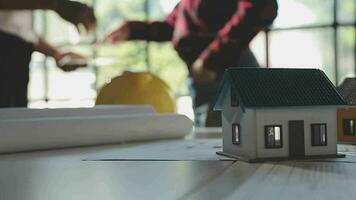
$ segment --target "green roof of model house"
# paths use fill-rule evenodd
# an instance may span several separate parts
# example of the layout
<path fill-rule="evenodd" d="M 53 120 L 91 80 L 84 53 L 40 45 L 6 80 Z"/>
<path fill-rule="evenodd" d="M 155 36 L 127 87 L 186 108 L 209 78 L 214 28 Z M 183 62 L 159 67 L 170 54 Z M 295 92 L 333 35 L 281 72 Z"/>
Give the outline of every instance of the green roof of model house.
<path fill-rule="evenodd" d="M 356 78 L 346 78 L 338 88 L 337 86 L 337 89 L 340 94 L 346 102 L 350 105 L 356 105 Z"/>
<path fill-rule="evenodd" d="M 217 99 L 215 106 L 215 110 L 221 110 L 223 99 L 226 94 L 227 90 L 231 86 L 232 93 L 237 96 L 232 98 L 239 102 L 237 103 L 244 107 L 275 107 L 298 106 L 309 106 L 332 105 L 345 105 L 345 102 L 332 83 L 327 77 L 323 71 L 316 69 L 284 69 L 274 68 L 270 69 L 264 68 L 230 68 L 225 71 L 223 79 L 219 88 Z"/>

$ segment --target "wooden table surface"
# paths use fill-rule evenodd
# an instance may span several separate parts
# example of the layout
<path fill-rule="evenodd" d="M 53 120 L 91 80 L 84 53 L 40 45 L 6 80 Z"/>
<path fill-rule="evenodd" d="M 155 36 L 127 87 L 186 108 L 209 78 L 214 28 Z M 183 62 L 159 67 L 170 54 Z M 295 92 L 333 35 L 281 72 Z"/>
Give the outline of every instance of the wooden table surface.
<path fill-rule="evenodd" d="M 27 153 L 0 155 L 0 200 L 58 200 L 66 199 L 80 200 L 155 199 L 265 199 L 338 199 L 356 199 L 356 165 L 355 146 L 340 145 L 338 149 L 349 154 L 346 158 L 309 161 L 291 161 L 250 164 L 217 156 L 215 152 L 221 150 L 221 139 L 208 137 L 184 140 L 172 140 L 78 148 Z"/>

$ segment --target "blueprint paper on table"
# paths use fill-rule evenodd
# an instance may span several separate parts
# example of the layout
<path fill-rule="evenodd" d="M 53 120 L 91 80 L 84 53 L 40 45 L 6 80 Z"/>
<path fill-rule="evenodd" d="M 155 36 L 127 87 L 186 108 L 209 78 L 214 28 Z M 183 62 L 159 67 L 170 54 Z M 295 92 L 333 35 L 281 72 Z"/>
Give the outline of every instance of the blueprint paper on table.
<path fill-rule="evenodd" d="M 192 121 L 185 116 L 174 114 L 159 114 L 152 112 L 134 113 L 136 112 L 126 112 L 129 114 L 113 114 L 95 115 L 77 116 L 45 117 L 45 115 L 41 115 L 40 118 L 32 118 L 26 117 L 6 120 L 4 119 L 0 120 L 0 153 L 4 153 L 51 149 L 94 145 L 119 143 L 133 141 L 176 138 L 183 137 L 191 132 L 192 126 Z M 50 112 L 56 112 L 54 109 Z"/>

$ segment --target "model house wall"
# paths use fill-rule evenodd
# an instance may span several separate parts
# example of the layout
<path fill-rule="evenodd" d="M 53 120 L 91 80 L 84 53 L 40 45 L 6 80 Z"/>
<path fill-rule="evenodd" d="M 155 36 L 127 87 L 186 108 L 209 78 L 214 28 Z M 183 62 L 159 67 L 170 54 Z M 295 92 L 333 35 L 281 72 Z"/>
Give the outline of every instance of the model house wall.
<path fill-rule="evenodd" d="M 342 108 L 338 109 L 337 113 L 338 123 L 338 141 L 342 143 L 345 143 L 356 144 L 356 105 L 356 78 L 346 78 L 342 83 L 337 89 L 349 106 L 346 108 Z"/>
<path fill-rule="evenodd" d="M 231 98 L 225 98 L 224 101 L 222 113 L 223 138 L 223 150 L 224 152 L 236 155 L 237 151 L 239 156 L 245 157 L 251 159 L 256 158 L 257 153 L 256 142 L 256 134 L 254 134 L 255 130 L 255 110 L 249 109 L 242 111 L 241 107 L 231 107 Z M 233 143 L 232 128 L 232 124 L 240 124 L 240 143 L 241 144 L 237 145 Z M 230 91 L 229 89 L 227 96 L 230 96 Z"/>
<path fill-rule="evenodd" d="M 317 107 L 312 109 L 308 108 L 286 109 L 246 109 L 244 113 L 240 107 L 232 107 L 223 111 L 223 151 L 230 154 L 237 155 L 250 159 L 261 158 L 284 157 L 290 157 L 289 146 L 289 120 L 304 120 L 304 156 L 323 155 L 337 155 L 337 130 L 336 109 L 331 107 Z M 282 148 L 266 148 L 265 127 L 271 125 L 281 125 L 282 129 Z M 312 141 L 311 124 L 324 124 L 325 122 L 327 129 L 327 145 L 323 146 L 313 146 Z M 233 124 L 240 124 L 240 135 L 239 144 L 233 144 L 232 127 Z"/>
<path fill-rule="evenodd" d="M 337 130 L 336 121 L 336 109 L 333 107 L 306 107 L 304 108 L 295 108 L 273 109 L 256 109 L 257 143 L 257 157 L 286 157 L 290 156 L 289 147 L 289 126 L 288 122 L 291 120 L 304 120 L 304 142 L 305 156 L 318 155 L 337 155 L 337 138 L 336 134 Z M 282 125 L 282 148 L 265 148 L 265 125 Z M 327 139 L 327 146 L 313 146 L 312 143 L 311 124 L 323 124 L 326 123 Z"/>
<path fill-rule="evenodd" d="M 356 107 L 354 106 L 346 108 L 339 108 L 337 111 L 337 133 L 338 141 L 343 143 L 347 143 L 356 144 Z"/>

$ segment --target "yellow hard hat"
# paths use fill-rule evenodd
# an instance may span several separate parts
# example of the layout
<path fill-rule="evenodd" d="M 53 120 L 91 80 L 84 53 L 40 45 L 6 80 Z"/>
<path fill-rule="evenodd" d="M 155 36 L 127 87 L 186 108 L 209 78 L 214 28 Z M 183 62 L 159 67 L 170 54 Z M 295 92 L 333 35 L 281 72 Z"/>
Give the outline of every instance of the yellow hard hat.
<path fill-rule="evenodd" d="M 140 105 L 145 104 L 152 105 L 157 112 L 166 113 L 171 113 L 176 111 L 176 106 L 175 101 L 169 87 L 166 83 L 156 76 L 149 72 L 133 72 L 125 71 L 123 74 L 112 79 L 110 83 L 106 84 L 99 92 L 97 97 L 96 104 L 133 104 Z"/>

